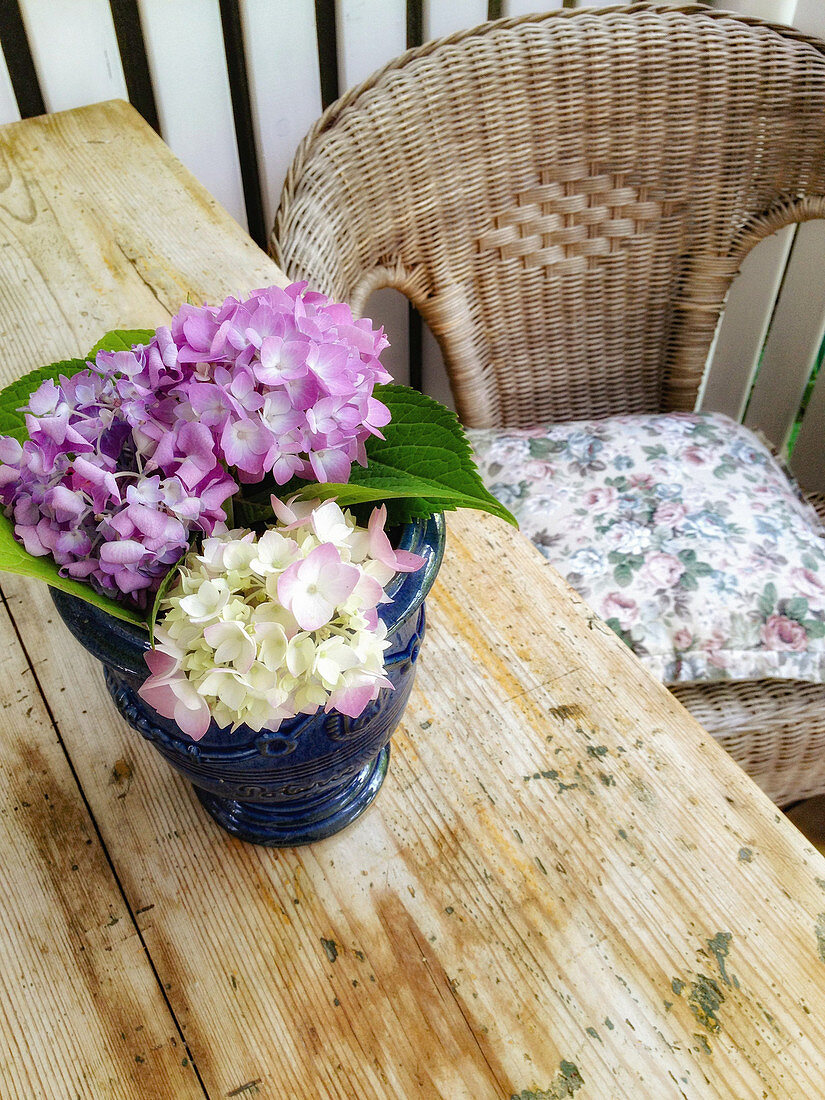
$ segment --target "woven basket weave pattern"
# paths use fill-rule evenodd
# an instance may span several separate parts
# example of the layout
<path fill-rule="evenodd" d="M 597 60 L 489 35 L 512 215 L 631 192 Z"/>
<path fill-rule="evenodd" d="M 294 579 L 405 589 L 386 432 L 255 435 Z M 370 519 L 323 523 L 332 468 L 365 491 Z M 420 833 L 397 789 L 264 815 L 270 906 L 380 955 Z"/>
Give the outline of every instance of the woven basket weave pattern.
<path fill-rule="evenodd" d="M 459 413 L 468 427 L 525 427 L 544 421 L 692 409 L 724 298 L 744 257 L 759 240 L 792 221 L 825 216 L 825 46 L 796 32 L 696 6 L 658 8 L 647 3 L 614 9 L 565 11 L 493 23 L 411 50 L 331 105 L 301 145 L 286 180 L 272 241 L 273 254 L 286 273 L 362 310 L 371 291 L 392 285 L 412 299 L 441 345 Z M 678 695 L 775 799 L 786 802 L 811 785 L 825 792 L 825 689 L 768 684 L 678 688 Z M 766 731 L 773 747 L 752 752 L 753 730 Z M 802 761 L 774 781 L 779 758 Z M 814 717 L 819 748 L 810 748 Z M 743 731 L 737 742 L 727 719 Z M 778 742 L 795 740 L 787 754 Z"/>

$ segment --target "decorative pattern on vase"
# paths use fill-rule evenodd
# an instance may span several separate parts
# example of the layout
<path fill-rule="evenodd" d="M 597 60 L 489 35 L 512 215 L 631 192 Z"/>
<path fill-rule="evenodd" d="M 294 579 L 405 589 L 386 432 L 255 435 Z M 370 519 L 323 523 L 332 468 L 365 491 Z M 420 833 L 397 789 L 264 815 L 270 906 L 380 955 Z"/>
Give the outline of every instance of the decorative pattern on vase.
<path fill-rule="evenodd" d="M 119 713 L 177 769 L 195 785 L 214 794 L 239 800 L 282 802 L 297 799 L 351 780 L 385 745 L 402 714 L 412 687 L 416 661 L 425 630 L 424 606 L 393 635 L 385 665 L 395 690 L 384 689 L 357 719 L 334 713 L 301 716 L 284 722 L 277 730 L 254 734 L 243 727 L 234 735 L 229 731 L 216 731 L 215 738 L 196 743 L 181 735 L 171 720 L 158 716 L 138 695 L 133 680 L 106 667 L 104 673 L 106 685 Z"/>
<path fill-rule="evenodd" d="M 424 599 L 436 576 L 446 538 L 442 516 L 411 524 L 402 532 L 401 547 L 421 554 L 427 562 L 419 574 L 402 574 L 386 589 L 392 600 L 378 610 L 386 624 L 390 645 L 385 655 L 385 672 L 394 690 L 385 689 L 355 720 L 336 712 L 297 716 L 283 722 L 277 730 L 257 732 L 243 725 L 234 730 L 218 728 L 214 722 L 200 741 L 193 741 L 170 719 L 159 715 L 137 693 L 148 672 L 143 662 L 148 643 L 145 634 L 72 597 L 52 591 L 54 603 L 72 633 L 103 664 L 107 687 L 119 713 L 183 775 L 194 784 L 199 799 L 219 825 L 240 839 L 271 846 L 291 846 L 315 841 L 339 831 L 361 814 L 377 794 L 389 765 L 389 740 L 402 714 L 413 686 L 416 662 L 425 630 Z"/>

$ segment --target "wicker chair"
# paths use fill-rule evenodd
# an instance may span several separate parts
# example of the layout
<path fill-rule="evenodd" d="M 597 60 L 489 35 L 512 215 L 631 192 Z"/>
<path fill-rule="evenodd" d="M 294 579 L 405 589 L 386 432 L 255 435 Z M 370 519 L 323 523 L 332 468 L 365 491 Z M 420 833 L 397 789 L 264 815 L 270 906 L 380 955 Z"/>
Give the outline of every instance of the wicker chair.
<path fill-rule="evenodd" d="M 460 417 L 470 427 L 524 427 L 541 422 L 693 408 L 714 330 L 730 283 L 751 246 L 790 222 L 825 216 L 825 45 L 793 31 L 693 5 L 677 8 L 644 3 L 608 9 L 564 11 L 490 23 L 409 51 L 332 105 L 301 144 L 287 178 L 272 239 L 273 254 L 286 273 L 362 310 L 371 291 L 393 285 L 412 300 L 441 345 Z M 676 686 L 673 692 L 780 805 L 825 791 L 825 685 L 773 680 Z"/>

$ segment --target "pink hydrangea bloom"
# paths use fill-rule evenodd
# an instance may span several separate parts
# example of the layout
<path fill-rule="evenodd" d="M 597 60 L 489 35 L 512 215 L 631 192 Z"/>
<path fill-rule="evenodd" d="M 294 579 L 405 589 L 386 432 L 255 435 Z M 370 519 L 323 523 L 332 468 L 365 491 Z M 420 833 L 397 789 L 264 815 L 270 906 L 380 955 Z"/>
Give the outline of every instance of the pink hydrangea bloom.
<path fill-rule="evenodd" d="M 241 483 L 255 483 L 268 474 L 280 485 L 295 477 L 345 482 L 355 461 L 365 464 L 365 440 L 388 422 L 389 410 L 373 396 L 374 385 L 391 380 L 378 358 L 388 341 L 368 320 L 355 320 L 349 309 L 295 283 L 284 290 L 274 287 L 255 291 L 247 300 L 229 298 L 219 307 L 183 305 L 168 327 L 160 327 L 148 343 L 128 350 L 98 352 L 93 363 L 73 377 L 44 382 L 30 397 L 25 413 L 29 439 L 22 446 L 12 438 L 0 438 L 0 502 L 15 525 L 15 534 L 31 555 L 52 555 L 65 575 L 86 580 L 99 591 L 143 607 L 169 567 L 185 549 L 193 532 L 211 533 L 226 517 L 223 506 Z"/>
<path fill-rule="evenodd" d="M 15 534 L 31 555 L 52 555 L 64 575 L 86 581 L 102 593 L 145 608 L 150 593 L 186 548 L 193 530 L 209 534 L 226 516 L 222 505 L 238 487 L 217 459 L 208 430 L 200 424 L 173 420 L 163 380 L 180 380 L 172 339 L 161 330 L 147 345 L 120 352 L 99 352 L 94 365 L 58 382 L 46 381 L 30 397 L 25 419 L 30 438 L 21 445 L 11 438 L 0 439 L 0 501 L 15 527 Z"/>
<path fill-rule="evenodd" d="M 389 419 L 389 409 L 373 396 L 374 385 L 392 380 L 378 360 L 387 342 L 382 330 L 374 330 L 368 320 L 355 320 L 347 306 L 330 302 L 324 295 L 307 291 L 306 284 L 293 284 L 285 289 L 272 287 L 256 291 L 245 301 L 229 297 L 220 307 L 184 305 L 172 322 L 171 331 L 181 376 L 168 391 L 176 399 L 174 417 L 198 421 L 210 431 L 216 456 L 239 471 L 239 481 L 256 483 L 269 473 L 282 485 L 295 475 L 320 481 L 347 482 L 353 461 L 364 462 L 364 443 L 370 434 L 378 434 Z"/>

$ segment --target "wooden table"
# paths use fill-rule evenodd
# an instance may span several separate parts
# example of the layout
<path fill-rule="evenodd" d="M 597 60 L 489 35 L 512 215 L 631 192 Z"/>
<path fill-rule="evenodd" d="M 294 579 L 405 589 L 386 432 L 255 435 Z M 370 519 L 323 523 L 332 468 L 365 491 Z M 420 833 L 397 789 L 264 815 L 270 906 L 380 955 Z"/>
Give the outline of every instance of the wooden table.
<path fill-rule="evenodd" d="M 825 862 L 520 536 L 488 516 L 451 515 L 447 557 L 428 605 L 430 624 L 412 700 L 394 740 L 390 775 L 375 805 L 346 833 L 302 850 L 265 850 L 230 839 L 203 813 L 190 787 L 118 718 L 105 691 L 99 667 L 69 638 L 42 588 L 4 575 L 0 835 L 0 1098 L 16 1098 L 297 1098 L 520 1100 L 825 1096 Z M 186 297 L 212 301 L 284 278 L 124 103 L 111 103 L 15 124 L 0 131 L 0 368 L 3 383 L 44 362 L 84 352 L 105 329 L 160 324 Z"/>

